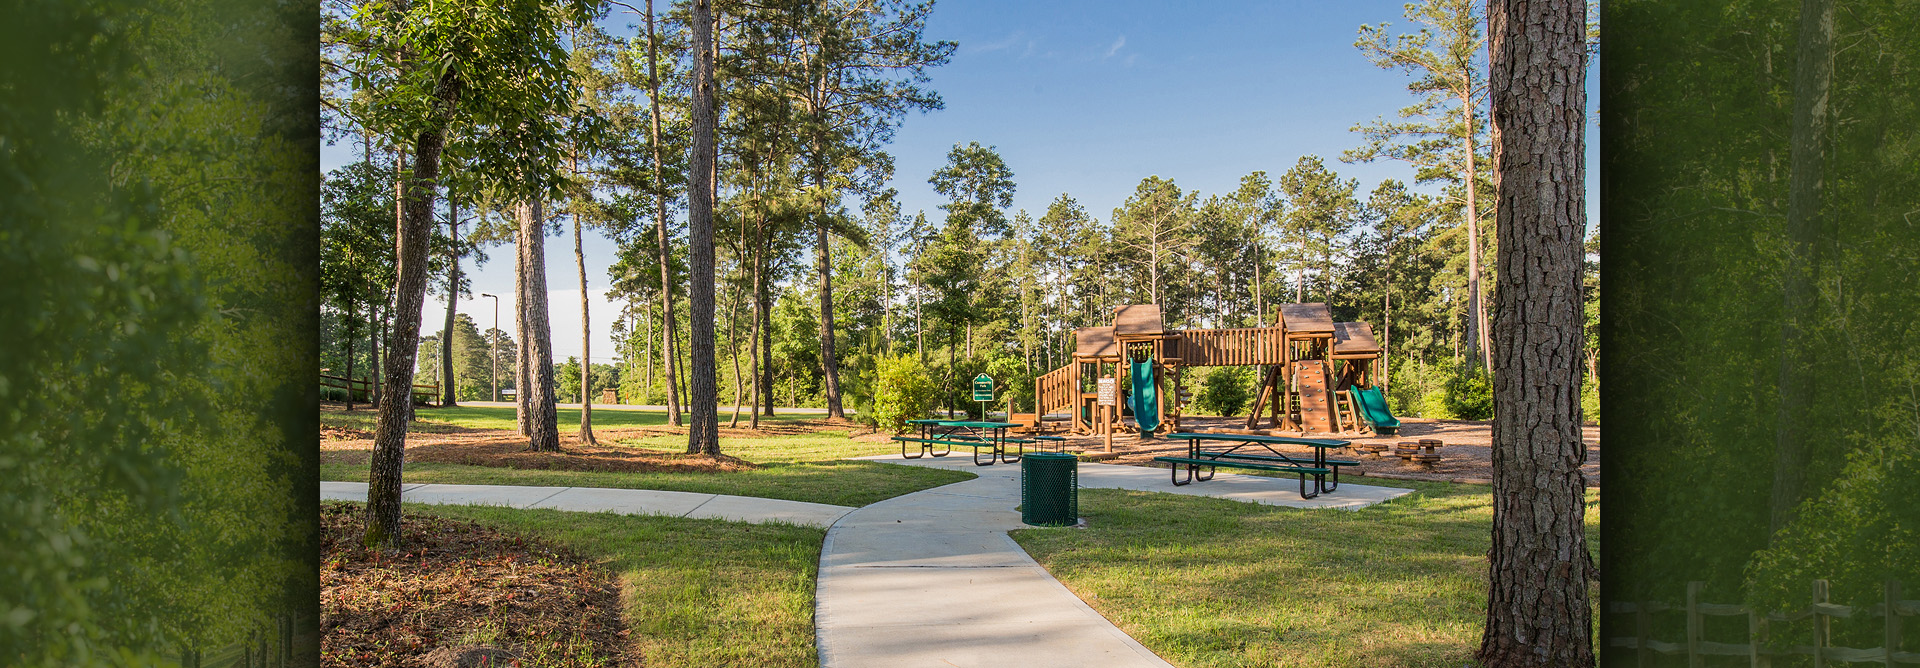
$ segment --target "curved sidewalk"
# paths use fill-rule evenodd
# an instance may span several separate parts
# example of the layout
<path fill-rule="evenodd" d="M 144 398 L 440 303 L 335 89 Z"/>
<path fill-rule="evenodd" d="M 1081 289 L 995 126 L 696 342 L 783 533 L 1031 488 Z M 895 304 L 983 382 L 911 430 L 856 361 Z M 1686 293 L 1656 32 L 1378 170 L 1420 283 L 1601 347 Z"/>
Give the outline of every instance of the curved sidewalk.
<path fill-rule="evenodd" d="M 854 509 L 842 506 L 787 500 L 687 492 L 598 488 L 431 484 L 404 484 L 402 492 L 404 502 L 434 504 L 503 506 L 523 509 L 542 508 L 573 511 L 672 516 L 677 517 L 718 519 L 753 523 L 780 522 L 826 528 Z M 321 483 L 321 499 L 326 500 L 366 501 L 368 483 L 330 481 Z"/>
<path fill-rule="evenodd" d="M 861 459 L 971 471 L 981 477 L 889 499 L 849 512 L 829 529 L 822 551 L 816 594 L 816 635 L 822 668 L 1023 666 L 1132 668 L 1171 666 L 1102 617 L 1051 576 L 1005 533 L 1025 527 L 1014 509 L 1019 502 L 1019 464 L 974 467 L 967 456 L 907 460 L 893 455 Z M 1081 463 L 1078 477 L 1083 488 L 1107 487 L 1221 497 L 1263 504 L 1311 508 L 1356 509 L 1405 494 L 1412 490 L 1343 484 L 1338 491 L 1309 501 L 1300 500 L 1291 480 L 1221 473 L 1213 482 L 1173 488 L 1164 469 Z"/>

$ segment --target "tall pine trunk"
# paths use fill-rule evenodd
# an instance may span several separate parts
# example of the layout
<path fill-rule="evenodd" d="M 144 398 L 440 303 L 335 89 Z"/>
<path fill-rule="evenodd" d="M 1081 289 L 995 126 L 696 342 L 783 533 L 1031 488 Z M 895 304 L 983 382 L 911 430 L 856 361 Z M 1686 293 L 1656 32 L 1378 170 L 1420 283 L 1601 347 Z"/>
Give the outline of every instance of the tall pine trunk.
<path fill-rule="evenodd" d="M 679 386 L 678 359 L 675 342 L 676 328 L 671 276 L 665 188 L 660 175 L 664 167 L 661 151 L 662 136 L 660 114 L 659 81 L 657 69 L 658 49 L 652 0 L 647 0 L 648 70 L 653 166 L 652 183 L 655 202 L 657 249 L 660 274 L 662 313 L 662 353 L 667 379 L 667 425 L 682 426 Z"/>
<path fill-rule="evenodd" d="M 519 305 L 525 327 L 521 334 L 526 382 L 520 393 L 525 394 L 526 429 L 530 451 L 555 452 L 560 450 L 552 359 L 551 332 L 545 270 L 544 236 L 546 232 L 543 202 L 536 198 L 519 205 L 517 212 L 518 232 L 518 251 L 524 272 L 522 280 L 525 300 Z"/>
<path fill-rule="evenodd" d="M 401 472 L 411 406 L 410 393 L 418 350 L 418 339 L 427 284 L 428 251 L 433 223 L 431 219 L 444 130 L 436 128 L 421 132 L 415 143 L 415 169 L 412 178 L 401 178 L 402 215 L 396 234 L 396 290 L 395 325 L 383 371 L 388 388 L 397 388 L 397 395 L 379 404 L 370 468 L 364 544 L 391 549 L 399 546 L 400 532 Z"/>
<path fill-rule="evenodd" d="M 580 291 L 582 337 L 581 370 L 581 417 L 579 439 L 582 444 L 597 444 L 591 422 L 591 398 L 590 326 L 589 311 L 590 305 L 582 245 L 582 226 L 579 213 L 573 215 L 574 248 Z"/>
<path fill-rule="evenodd" d="M 450 246 L 449 256 L 450 260 L 448 298 L 442 339 L 441 370 L 442 379 L 441 398 L 443 408 L 456 406 L 453 357 L 453 335 L 461 274 L 459 265 L 460 257 L 457 207 L 449 197 L 448 203 Z"/>
<path fill-rule="evenodd" d="M 692 47 L 694 55 L 694 83 L 691 104 L 692 137 L 690 161 L 691 181 L 689 187 L 690 299 L 690 362 L 688 371 L 691 415 L 687 453 L 720 454 L 717 431 L 717 389 L 715 375 L 713 196 L 713 169 L 715 138 L 714 44 L 711 0 L 692 0 Z"/>
<path fill-rule="evenodd" d="M 516 335 L 520 343 L 515 349 L 514 374 L 516 428 L 522 436 L 531 434 L 530 423 L 531 415 L 528 390 L 531 367 L 528 362 L 527 334 L 529 330 L 526 306 L 530 299 L 527 286 L 527 278 L 530 271 L 527 266 L 528 256 L 522 249 L 526 242 L 520 230 L 516 228 L 514 324 Z M 519 205 L 516 209 L 516 226 L 520 215 L 524 214 L 525 205 Z"/>
<path fill-rule="evenodd" d="M 1788 254 L 1782 285 L 1782 320 L 1775 436 L 1775 464 L 1770 503 L 1770 531 L 1776 533 L 1790 522 L 1802 497 L 1810 457 L 1807 425 L 1817 380 L 1813 372 L 1815 348 L 1808 333 L 1817 317 L 1813 286 L 1819 269 L 1820 201 L 1823 184 L 1824 145 L 1833 65 L 1832 43 L 1834 12 L 1831 0 L 1803 0 L 1798 30 L 1790 161 L 1791 165 L 1787 222 Z"/>
<path fill-rule="evenodd" d="M 1490 82 L 1497 203 L 1497 326 L 1493 332 L 1493 382 L 1495 415 L 1492 426 L 1493 511 L 1487 617 L 1477 659 L 1489 668 L 1548 667 L 1586 668 L 1594 665 L 1589 587 L 1594 569 L 1586 541 L 1580 392 L 1584 346 L 1581 290 L 1585 240 L 1584 163 L 1586 36 L 1585 3 L 1544 0 L 1491 0 L 1489 6 Z"/>
<path fill-rule="evenodd" d="M 1464 88 L 1461 96 L 1466 125 L 1464 170 L 1466 195 L 1465 210 L 1468 240 L 1468 299 L 1470 336 L 1467 345 L 1472 352 L 1471 363 L 1491 369 L 1492 355 L 1480 264 L 1481 256 L 1479 219 L 1477 213 L 1477 181 L 1476 146 L 1474 142 L 1475 118 L 1470 81 Z"/>

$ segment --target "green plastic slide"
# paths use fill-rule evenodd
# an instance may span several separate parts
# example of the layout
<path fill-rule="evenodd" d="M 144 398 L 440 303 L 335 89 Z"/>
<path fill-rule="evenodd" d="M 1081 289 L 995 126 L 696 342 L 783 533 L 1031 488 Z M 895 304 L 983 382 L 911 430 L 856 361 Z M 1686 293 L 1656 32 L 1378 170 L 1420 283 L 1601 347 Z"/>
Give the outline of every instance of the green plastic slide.
<path fill-rule="evenodd" d="M 1376 433 L 1380 435 L 1393 435 L 1401 423 L 1390 413 L 1381 388 L 1365 388 L 1354 386 L 1349 388 L 1349 392 L 1359 406 L 1366 420 L 1373 426 Z"/>
<path fill-rule="evenodd" d="M 1129 405 L 1142 432 L 1152 432 L 1160 426 L 1160 421 L 1151 360 L 1131 362 L 1131 385 L 1129 395 Z"/>

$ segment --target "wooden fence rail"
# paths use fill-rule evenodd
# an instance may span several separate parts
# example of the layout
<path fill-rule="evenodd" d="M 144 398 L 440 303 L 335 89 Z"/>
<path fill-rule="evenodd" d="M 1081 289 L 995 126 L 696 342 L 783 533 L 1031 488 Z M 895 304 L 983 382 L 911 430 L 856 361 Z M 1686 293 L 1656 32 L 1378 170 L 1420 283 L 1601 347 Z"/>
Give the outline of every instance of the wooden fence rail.
<path fill-rule="evenodd" d="M 1689 668 L 1703 668 L 1707 656 L 1746 657 L 1753 668 L 1771 668 L 1775 657 L 1800 655 L 1811 657 L 1813 666 L 1821 668 L 1838 663 L 1867 663 L 1890 667 L 1900 665 L 1920 665 L 1920 652 L 1903 651 L 1902 617 L 1920 617 L 1920 600 L 1902 600 L 1901 582 L 1894 580 L 1884 582 L 1882 601 L 1870 605 L 1852 606 L 1833 604 L 1829 599 L 1829 581 L 1814 580 L 1809 607 L 1795 611 L 1762 613 L 1742 605 L 1701 602 L 1698 598 L 1704 583 L 1689 581 L 1684 606 L 1658 602 L 1615 602 L 1607 605 L 1606 613 L 1634 616 L 1634 635 L 1608 638 L 1607 646 L 1635 650 L 1635 665 L 1644 668 L 1654 665 L 1655 655 L 1686 655 Z M 1882 646 L 1862 649 L 1832 645 L 1832 620 L 1837 619 L 1869 620 L 1881 617 Z M 1747 642 L 1739 644 L 1709 641 L 1704 638 L 1705 618 L 1734 616 L 1747 618 Z M 1770 646 L 1770 626 L 1809 621 L 1813 624 L 1813 645 Z M 1685 612 L 1686 637 L 1680 642 L 1661 641 L 1652 636 L 1652 615 L 1672 611 Z"/>
<path fill-rule="evenodd" d="M 352 396 L 361 397 L 355 401 L 366 401 L 372 394 L 372 381 L 320 374 L 320 386 L 346 390 Z M 416 400 L 429 404 L 440 399 L 439 384 L 413 384 L 411 393 Z"/>
<path fill-rule="evenodd" d="M 1182 331 L 1177 343 L 1178 355 L 1182 364 L 1189 366 L 1235 366 L 1281 364 L 1287 361 L 1284 339 L 1279 328 L 1238 328 L 1234 329 L 1199 329 Z"/>

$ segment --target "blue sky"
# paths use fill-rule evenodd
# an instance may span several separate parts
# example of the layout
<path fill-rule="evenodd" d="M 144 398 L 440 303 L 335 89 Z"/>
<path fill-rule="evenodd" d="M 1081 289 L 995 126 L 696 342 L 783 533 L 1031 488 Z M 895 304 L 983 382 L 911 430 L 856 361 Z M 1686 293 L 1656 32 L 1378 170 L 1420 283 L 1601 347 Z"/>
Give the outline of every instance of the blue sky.
<path fill-rule="evenodd" d="M 1412 171 L 1401 163 L 1345 164 L 1337 156 L 1360 143 L 1352 125 L 1395 113 L 1412 101 L 1405 74 L 1374 68 L 1353 45 L 1359 25 L 1386 22 L 1402 27 L 1402 2 L 1216 2 L 1197 11 L 1186 3 L 950 0 L 938 4 L 927 25 L 927 38 L 959 43 L 950 64 L 932 70 L 930 84 L 945 100 L 945 110 L 908 115 L 890 147 L 897 171 L 892 183 L 908 216 L 921 209 L 938 222 L 940 198 L 926 181 L 954 144 L 975 141 L 995 147 L 1015 175 L 1014 209 L 1040 215 L 1057 195 L 1069 193 L 1092 215 L 1105 221 L 1147 175 L 1169 177 L 1184 189 L 1209 194 L 1232 192 L 1243 175 L 1262 169 L 1275 179 L 1305 154 L 1319 155 L 1343 177 L 1359 179 L 1362 195 L 1385 178 L 1411 181 Z M 556 359 L 580 354 L 579 295 L 569 235 L 549 241 L 548 269 Z M 614 351 L 604 325 L 620 308 L 600 298 L 613 257 L 611 242 L 590 233 L 585 243 L 594 335 L 592 359 L 611 362 Z M 511 297 L 511 250 L 497 247 L 493 260 L 473 275 L 473 290 Z M 1588 213 L 1597 221 L 1597 125 L 1588 124 Z M 484 329 L 492 324 L 492 302 L 477 299 L 459 304 Z M 353 160 L 349 146 L 325 147 L 324 170 Z M 425 329 L 436 330 L 446 303 L 429 296 Z M 1597 64 L 1588 73 L 1590 120 L 1596 110 Z M 510 304 L 502 304 L 503 325 L 510 330 Z"/>

